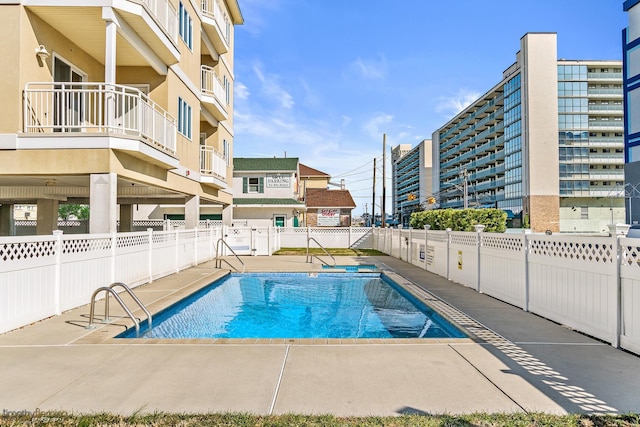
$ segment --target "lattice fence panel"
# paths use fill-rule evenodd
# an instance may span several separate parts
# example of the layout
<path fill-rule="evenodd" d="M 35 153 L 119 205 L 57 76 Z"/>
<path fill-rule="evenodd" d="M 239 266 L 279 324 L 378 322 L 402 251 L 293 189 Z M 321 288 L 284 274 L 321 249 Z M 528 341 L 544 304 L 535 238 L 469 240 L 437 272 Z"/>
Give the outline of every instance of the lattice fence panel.
<path fill-rule="evenodd" d="M 6 243 L 4 244 L 0 244 L 0 260 L 7 261 L 22 260 L 55 256 L 55 251 L 56 241 L 42 241 L 40 242 Z"/>
<path fill-rule="evenodd" d="M 488 248 L 503 250 L 508 251 L 513 251 L 520 252 L 524 250 L 524 241 L 521 237 L 509 236 L 498 236 L 482 235 L 482 246 Z"/>
<path fill-rule="evenodd" d="M 598 243 L 555 241 L 530 239 L 529 250 L 531 254 L 540 255 L 549 257 L 570 259 L 577 260 L 608 264 L 616 261 L 616 251 L 611 243 Z"/>

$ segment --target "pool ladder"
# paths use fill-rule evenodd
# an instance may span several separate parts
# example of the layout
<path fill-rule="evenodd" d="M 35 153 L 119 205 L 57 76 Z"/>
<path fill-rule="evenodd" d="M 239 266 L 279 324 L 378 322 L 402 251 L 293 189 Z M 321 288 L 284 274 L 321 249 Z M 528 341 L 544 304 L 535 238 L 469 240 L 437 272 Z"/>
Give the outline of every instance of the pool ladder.
<path fill-rule="evenodd" d="M 222 262 L 225 261 L 228 265 L 232 267 L 239 272 L 239 270 L 231 265 L 229 262 L 220 258 L 218 254 L 221 253 L 220 248 L 223 244 L 234 256 L 238 260 L 242 266 L 242 273 L 246 272 L 245 271 L 245 264 L 230 246 L 226 243 L 222 237 L 216 243 L 215 268 L 222 268 Z"/>
<path fill-rule="evenodd" d="M 100 292 L 105 292 L 105 308 L 104 321 L 105 323 L 110 321 L 109 314 L 109 294 L 113 295 L 113 296 L 128 316 L 134 323 L 136 332 L 136 337 L 139 336 L 140 328 L 138 319 L 134 316 L 132 312 L 116 291 L 113 288 L 119 287 L 123 288 L 146 314 L 148 322 L 148 329 L 152 330 L 152 316 L 146 307 L 130 288 L 125 284 L 121 282 L 116 282 L 108 286 L 101 287 L 95 290 L 91 298 L 90 308 L 89 323 L 86 329 L 90 329 L 94 328 L 93 324 L 95 309 L 95 299 Z"/>
<path fill-rule="evenodd" d="M 312 263 L 314 257 L 318 259 L 321 263 L 329 267 L 336 267 L 336 261 L 334 257 L 313 237 L 309 237 L 307 240 L 306 263 Z M 315 242 L 322 251 L 333 260 L 333 264 L 331 265 L 326 262 L 318 256 L 314 254 L 310 254 L 309 251 L 310 243 L 311 241 Z"/>

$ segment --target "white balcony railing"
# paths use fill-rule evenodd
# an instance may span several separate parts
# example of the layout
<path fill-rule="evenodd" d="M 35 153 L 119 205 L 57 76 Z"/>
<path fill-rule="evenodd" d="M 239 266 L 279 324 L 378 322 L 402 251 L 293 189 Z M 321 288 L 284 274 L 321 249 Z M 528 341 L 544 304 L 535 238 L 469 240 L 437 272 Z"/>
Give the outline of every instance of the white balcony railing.
<path fill-rule="evenodd" d="M 178 40 L 178 13 L 172 4 L 167 0 L 138 0 L 147 10 L 166 34 L 166 35 L 170 37 L 175 44 Z"/>
<path fill-rule="evenodd" d="M 224 156 L 212 147 L 203 145 L 200 148 L 200 167 L 202 175 L 213 176 L 222 180 L 226 180 L 226 173 L 227 163 Z"/>
<path fill-rule="evenodd" d="M 228 15 L 220 5 L 219 0 L 201 0 L 202 8 L 202 13 L 207 16 L 213 19 L 222 35 L 224 40 L 227 45 L 229 45 L 230 34 L 231 26 L 231 21 Z"/>
<path fill-rule="evenodd" d="M 24 133 L 63 133 L 76 132 L 118 134 L 137 137 L 149 145 L 171 154 L 176 153 L 176 121 L 172 116 L 138 89 L 126 86 L 102 83 L 71 83 L 55 82 L 37 83 L 27 83 L 24 92 Z"/>
<path fill-rule="evenodd" d="M 215 97 L 223 108 L 226 110 L 227 103 L 226 98 L 226 90 L 225 86 L 218 75 L 213 68 L 202 64 L 201 69 L 201 89 L 203 94 Z"/>

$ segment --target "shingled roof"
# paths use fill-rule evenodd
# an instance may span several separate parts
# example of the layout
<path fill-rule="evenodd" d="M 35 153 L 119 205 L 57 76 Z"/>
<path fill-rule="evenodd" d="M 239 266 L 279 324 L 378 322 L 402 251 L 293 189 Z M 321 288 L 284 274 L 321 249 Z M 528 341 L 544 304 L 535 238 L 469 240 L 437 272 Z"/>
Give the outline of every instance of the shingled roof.
<path fill-rule="evenodd" d="M 234 158 L 233 161 L 234 167 L 234 171 L 291 171 L 297 171 L 299 160 L 298 158 Z"/>
<path fill-rule="evenodd" d="M 299 164 L 300 176 L 303 177 L 326 177 L 330 178 L 330 175 L 326 173 L 310 167 L 301 163 Z"/>
<path fill-rule="evenodd" d="M 356 205 L 349 191 L 347 190 L 330 190 L 318 188 L 308 188 L 306 191 L 306 195 L 305 200 L 307 208 L 323 208 L 327 207 L 344 208 L 355 208 Z"/>

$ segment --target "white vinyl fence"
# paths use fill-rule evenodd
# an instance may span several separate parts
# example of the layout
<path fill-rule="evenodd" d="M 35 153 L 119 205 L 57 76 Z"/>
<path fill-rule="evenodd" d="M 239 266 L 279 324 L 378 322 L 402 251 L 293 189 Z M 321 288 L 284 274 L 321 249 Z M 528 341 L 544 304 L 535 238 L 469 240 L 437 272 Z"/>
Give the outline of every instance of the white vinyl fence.
<path fill-rule="evenodd" d="M 374 229 L 374 248 L 453 281 L 572 328 L 640 355 L 640 240 L 616 236 L 608 237 L 569 235 L 513 234 L 388 229 Z"/>
<path fill-rule="evenodd" d="M 282 247 L 307 247 L 307 241 L 312 248 L 318 243 L 327 248 L 350 247 L 371 233 L 371 228 L 309 228 L 211 227 L 211 222 L 201 223 L 198 230 L 184 230 L 184 222 L 165 221 L 165 231 L 148 230 L 139 232 L 108 234 L 76 234 L 66 235 L 59 231 L 47 236 L 22 236 L 0 237 L 0 333 L 11 330 L 88 303 L 92 294 L 98 288 L 119 281 L 135 287 L 212 259 L 217 255 L 228 256 L 232 251 L 238 255 L 270 255 Z"/>
<path fill-rule="evenodd" d="M 84 235 L 64 235 L 59 231 L 47 236 L 0 237 L 0 333 L 11 330 L 88 303 L 93 292 L 98 288 L 119 281 L 135 287 L 211 259 L 215 256 L 215 241 L 220 238 L 221 230 L 212 228 L 195 230 L 152 231 L 112 234 Z"/>

